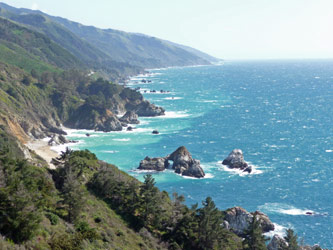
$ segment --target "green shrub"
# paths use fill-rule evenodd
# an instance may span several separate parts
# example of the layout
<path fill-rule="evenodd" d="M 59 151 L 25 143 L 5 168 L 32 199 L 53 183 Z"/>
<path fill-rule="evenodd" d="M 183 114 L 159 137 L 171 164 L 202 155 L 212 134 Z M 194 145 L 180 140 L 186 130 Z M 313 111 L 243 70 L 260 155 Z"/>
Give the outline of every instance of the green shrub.
<path fill-rule="evenodd" d="M 59 221 L 59 217 L 55 214 L 51 213 L 46 213 L 46 215 L 45 215 L 50 221 L 51 225 L 57 225 Z"/>

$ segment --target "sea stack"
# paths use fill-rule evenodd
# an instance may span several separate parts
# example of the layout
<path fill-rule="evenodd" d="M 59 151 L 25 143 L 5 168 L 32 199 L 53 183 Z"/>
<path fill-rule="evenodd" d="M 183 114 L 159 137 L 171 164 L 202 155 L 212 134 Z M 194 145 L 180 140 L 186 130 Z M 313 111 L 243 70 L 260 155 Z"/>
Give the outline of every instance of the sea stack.
<path fill-rule="evenodd" d="M 204 172 L 200 165 L 200 161 L 192 158 L 192 157 L 188 150 L 183 145 L 175 151 L 169 155 L 165 157 L 159 157 L 155 158 L 145 157 L 145 159 L 141 161 L 138 169 L 143 170 L 147 170 L 162 171 L 170 167 L 169 161 L 172 161 L 172 166 L 171 168 L 175 170 L 175 172 L 181 175 L 190 177 L 201 178 L 205 176 Z"/>
<path fill-rule="evenodd" d="M 227 166 L 232 169 L 239 169 L 245 172 L 251 173 L 252 171 L 252 166 L 248 165 L 249 164 L 244 161 L 243 153 L 241 149 L 234 149 L 228 156 L 227 158 L 223 160 L 222 164 Z"/>
<path fill-rule="evenodd" d="M 188 176 L 192 177 L 201 178 L 205 176 L 205 174 L 203 170 L 200 165 L 200 161 L 192 158 L 192 157 L 188 150 L 183 146 L 181 146 L 169 156 L 168 157 L 167 159 L 173 161 L 173 163 L 172 167 L 175 171 L 175 172 L 184 176 Z"/>

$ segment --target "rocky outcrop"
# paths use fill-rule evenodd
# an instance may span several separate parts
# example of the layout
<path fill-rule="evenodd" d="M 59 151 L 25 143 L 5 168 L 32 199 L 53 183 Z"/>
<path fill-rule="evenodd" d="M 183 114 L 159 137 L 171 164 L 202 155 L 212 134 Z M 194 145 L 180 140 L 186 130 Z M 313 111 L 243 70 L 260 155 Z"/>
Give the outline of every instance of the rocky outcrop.
<path fill-rule="evenodd" d="M 254 215 L 258 221 L 259 220 L 261 228 L 262 228 L 263 232 L 268 232 L 272 230 L 274 230 L 274 224 L 269 220 L 268 216 L 258 211 L 251 213 L 240 207 L 234 207 L 225 211 L 225 219 L 228 223 L 229 224 L 229 228 L 235 233 L 240 236 L 244 235 L 248 229 L 249 229 L 250 225 L 253 221 Z"/>
<path fill-rule="evenodd" d="M 284 238 L 278 235 L 274 235 L 270 243 L 267 245 L 267 249 L 270 250 L 277 250 L 288 249 L 288 244 Z M 299 246 L 298 249 L 301 250 L 321 250 L 320 246 L 318 245 L 311 246 L 305 245 L 303 246 Z"/>
<path fill-rule="evenodd" d="M 169 167 L 167 166 L 169 165 L 167 159 L 162 157 L 156 158 L 151 158 L 147 156 L 145 159 L 140 162 L 140 165 L 138 169 L 143 170 L 147 170 L 162 171 Z"/>
<path fill-rule="evenodd" d="M 278 235 L 274 235 L 271 241 L 267 246 L 267 249 L 270 250 L 276 250 L 287 249 L 288 245 L 286 241 L 282 237 Z"/>
<path fill-rule="evenodd" d="M 203 170 L 200 165 L 200 161 L 192 158 L 192 157 L 188 150 L 183 146 L 181 146 L 175 151 L 170 155 L 166 158 L 169 160 L 173 161 L 172 169 L 174 169 L 176 173 L 186 176 L 201 178 L 205 176 L 205 174 Z"/>
<path fill-rule="evenodd" d="M 92 107 L 88 105 L 83 105 L 79 108 L 78 108 L 68 121 L 64 124 L 70 128 L 81 129 L 86 129 L 106 132 L 115 131 L 121 131 L 123 126 L 119 120 L 116 115 L 109 110 L 99 109 Z"/>
<path fill-rule="evenodd" d="M 165 157 L 153 158 L 146 157 L 145 159 L 141 161 L 138 169 L 143 170 L 149 170 L 162 171 L 169 167 L 169 161 L 173 161 L 172 168 L 175 172 L 184 176 L 194 177 L 197 178 L 201 178 L 205 176 L 204 172 L 200 165 L 200 161 L 192 158 L 192 157 L 188 150 L 183 146 L 181 146 L 175 151 L 171 154 Z"/>
<path fill-rule="evenodd" d="M 254 216 L 259 220 L 261 227 L 263 231 L 264 232 L 268 232 L 274 230 L 274 225 L 270 220 L 268 216 L 260 211 L 256 211 L 252 213 L 250 213 Z"/>
<path fill-rule="evenodd" d="M 173 161 L 172 169 L 174 169 L 176 173 L 186 176 L 201 178 L 205 176 L 205 174 L 203 170 L 200 165 L 200 161 L 192 158 L 192 157 L 188 150 L 183 146 L 181 146 L 175 151 L 170 155 L 167 158 L 168 160 Z"/>
<path fill-rule="evenodd" d="M 234 149 L 228 156 L 227 158 L 223 160 L 222 164 L 227 166 L 232 169 L 239 169 L 244 171 L 245 172 L 251 173 L 252 171 L 252 167 L 248 165 L 249 164 L 244 161 L 243 153 L 242 150 L 238 149 Z"/>
<path fill-rule="evenodd" d="M 112 131 L 121 131 L 122 129 L 122 125 L 121 123 L 116 116 L 111 116 L 105 119 L 102 119 L 95 124 L 95 128 L 93 128 L 97 131 L 109 132 Z"/>
<path fill-rule="evenodd" d="M 69 141 L 62 135 L 53 135 L 53 137 L 48 141 L 48 145 L 51 146 L 52 146 L 68 143 Z"/>
<path fill-rule="evenodd" d="M 226 209 L 225 219 L 228 223 L 229 224 L 229 228 L 233 230 L 232 231 L 238 235 L 242 235 L 248 229 L 250 225 L 253 220 L 253 216 L 248 212 L 244 209 L 240 207 L 234 207 L 227 210 Z"/>
<path fill-rule="evenodd" d="M 54 134 L 48 142 L 49 147 L 50 146 L 54 146 L 68 143 L 77 143 L 77 141 L 73 140 L 67 140 L 63 135 L 55 134 Z"/>
<path fill-rule="evenodd" d="M 144 100 L 146 101 L 143 101 L 135 107 L 134 108 L 135 113 L 139 116 L 148 117 L 158 116 L 165 115 L 165 109 L 161 107 L 155 106 L 157 105 L 152 104 L 148 101 Z"/>
<path fill-rule="evenodd" d="M 140 123 L 138 119 L 138 115 L 133 111 L 127 111 L 124 116 L 123 116 L 118 120 L 121 122 L 128 124 L 138 124 Z"/>
<path fill-rule="evenodd" d="M 184 166 L 181 167 L 175 171 L 175 172 L 180 174 L 184 176 L 186 176 L 198 178 L 202 178 L 206 175 L 205 174 L 201 166 L 200 165 L 200 161 L 195 159 L 192 159 L 189 163 Z"/>

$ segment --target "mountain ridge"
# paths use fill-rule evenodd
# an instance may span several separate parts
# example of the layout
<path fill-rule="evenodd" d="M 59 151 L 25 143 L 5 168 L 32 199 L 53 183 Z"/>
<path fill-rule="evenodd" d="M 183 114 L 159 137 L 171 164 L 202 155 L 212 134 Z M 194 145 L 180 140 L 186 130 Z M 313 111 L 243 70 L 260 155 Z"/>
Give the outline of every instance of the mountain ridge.
<path fill-rule="evenodd" d="M 100 29 L 93 26 L 88 26 L 60 17 L 52 16 L 37 10 L 33 10 L 22 8 L 15 8 L 0 2 L 0 15 L 30 27 L 46 35 L 83 61 L 89 66 L 95 66 L 94 70 L 99 70 L 109 76 L 113 74 L 117 71 L 118 75 L 132 75 L 137 73 L 145 68 L 157 68 L 175 66 L 209 65 L 219 60 L 205 53 L 192 48 L 174 43 L 144 34 L 131 33 L 113 29 Z M 34 23 L 33 19 L 41 19 L 41 22 Z"/>

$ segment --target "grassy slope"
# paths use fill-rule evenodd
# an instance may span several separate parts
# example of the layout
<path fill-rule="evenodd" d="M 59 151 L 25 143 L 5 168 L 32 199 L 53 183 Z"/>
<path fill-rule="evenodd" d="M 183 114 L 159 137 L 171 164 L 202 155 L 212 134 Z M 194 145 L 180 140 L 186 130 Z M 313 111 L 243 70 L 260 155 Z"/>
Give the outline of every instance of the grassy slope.
<path fill-rule="evenodd" d="M 55 71 L 56 67 L 63 68 L 82 67 L 81 63 L 74 56 L 64 49 L 50 40 L 46 36 L 28 29 L 4 18 L 0 18 L 0 32 L 1 52 L 0 58 L 4 61 L 23 68 L 28 71 L 33 68 L 40 71 L 48 70 Z"/>

